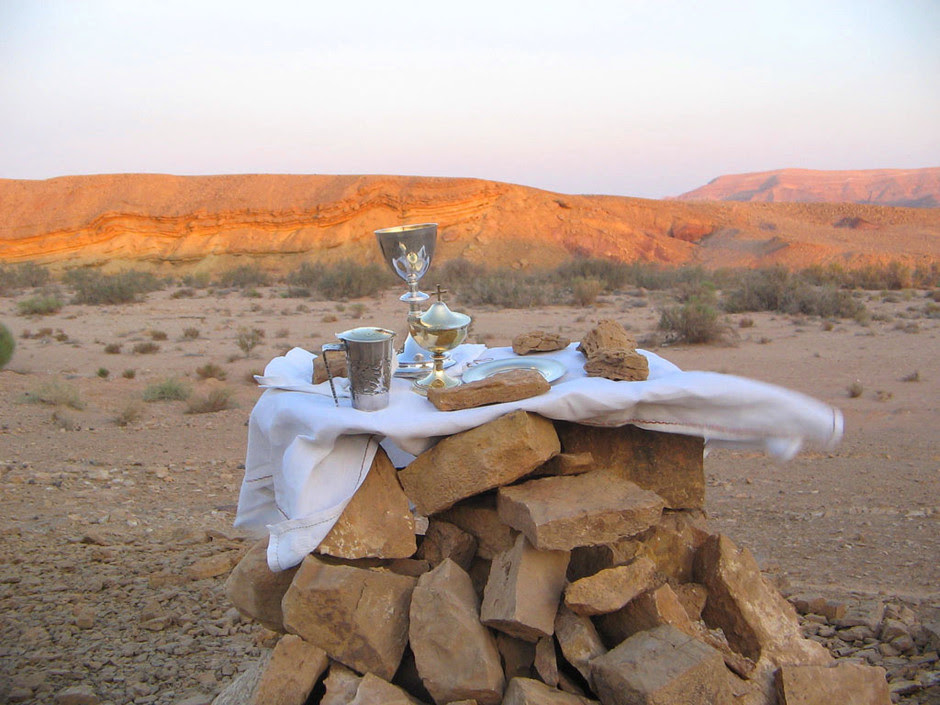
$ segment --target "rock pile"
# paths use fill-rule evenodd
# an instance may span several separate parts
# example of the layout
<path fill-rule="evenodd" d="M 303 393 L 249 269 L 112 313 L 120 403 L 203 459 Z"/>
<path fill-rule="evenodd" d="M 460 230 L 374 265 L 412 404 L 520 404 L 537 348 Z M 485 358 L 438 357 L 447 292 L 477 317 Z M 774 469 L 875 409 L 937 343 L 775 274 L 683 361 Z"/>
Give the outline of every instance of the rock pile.
<path fill-rule="evenodd" d="M 218 696 L 216 703 L 344 704 L 411 703 L 509 705 L 741 703 L 745 705 L 860 703 L 886 705 L 890 700 L 884 668 L 859 662 L 838 663 L 817 639 L 804 638 L 795 608 L 763 578 L 752 555 L 723 536 L 709 533 L 705 523 L 702 439 L 650 432 L 631 427 L 608 429 L 560 423 L 518 410 L 477 428 L 444 439 L 396 474 L 381 450 L 370 475 L 324 543 L 299 566 L 275 575 L 266 566 L 264 541 L 257 544 L 233 570 L 225 588 L 240 612 L 285 635 L 270 654 Z M 417 508 L 418 520 L 402 508 L 410 502 Z"/>

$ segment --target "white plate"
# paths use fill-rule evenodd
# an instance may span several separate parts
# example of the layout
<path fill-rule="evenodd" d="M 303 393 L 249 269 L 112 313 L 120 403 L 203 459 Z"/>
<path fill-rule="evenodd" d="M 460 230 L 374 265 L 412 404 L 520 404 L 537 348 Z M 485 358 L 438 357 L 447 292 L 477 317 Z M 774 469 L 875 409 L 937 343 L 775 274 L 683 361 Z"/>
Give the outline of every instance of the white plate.
<path fill-rule="evenodd" d="M 566 367 L 556 360 L 549 358 L 509 358 L 485 362 L 472 366 L 462 373 L 463 382 L 471 382 L 481 380 L 503 372 L 519 369 L 530 369 L 540 372 L 549 383 L 553 382 L 563 376 L 566 372 Z"/>

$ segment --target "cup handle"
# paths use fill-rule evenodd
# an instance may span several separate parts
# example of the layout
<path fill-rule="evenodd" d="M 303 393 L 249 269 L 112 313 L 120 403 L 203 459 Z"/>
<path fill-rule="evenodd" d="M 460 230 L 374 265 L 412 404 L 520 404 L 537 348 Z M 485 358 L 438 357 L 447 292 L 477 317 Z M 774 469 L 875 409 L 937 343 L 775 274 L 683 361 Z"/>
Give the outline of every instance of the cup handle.
<path fill-rule="evenodd" d="M 332 375 L 329 367 L 328 356 L 324 353 L 332 351 L 345 351 L 345 345 L 342 343 L 330 343 L 328 344 L 324 344 L 321 349 L 323 353 L 323 359 L 327 374 L 329 383 L 334 400 L 335 406 L 339 408 L 338 398 L 336 393 Z"/>

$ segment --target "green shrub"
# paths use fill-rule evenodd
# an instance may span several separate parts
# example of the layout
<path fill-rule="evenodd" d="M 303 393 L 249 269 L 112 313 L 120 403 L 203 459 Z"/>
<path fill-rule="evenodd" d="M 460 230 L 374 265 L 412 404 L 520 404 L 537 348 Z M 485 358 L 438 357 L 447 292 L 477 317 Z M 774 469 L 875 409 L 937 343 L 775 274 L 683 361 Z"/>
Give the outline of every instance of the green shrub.
<path fill-rule="evenodd" d="M 576 277 L 571 281 L 572 295 L 572 301 L 575 305 L 583 307 L 593 305 L 604 289 L 604 282 L 597 278 L 581 277 Z"/>
<path fill-rule="evenodd" d="M 169 378 L 157 383 L 151 384 L 144 390 L 143 399 L 145 402 L 168 401 L 180 401 L 185 400 L 189 397 L 191 392 L 189 386 L 180 381 L 172 378 Z"/>
<path fill-rule="evenodd" d="M 118 414 L 114 419 L 114 423 L 121 427 L 125 427 L 140 420 L 143 414 L 143 408 L 139 402 L 134 401 L 127 404 Z"/>
<path fill-rule="evenodd" d="M 390 287 L 395 279 L 390 271 L 375 263 L 361 264 L 351 260 L 343 260 L 323 268 L 317 288 L 321 297 L 335 299 L 359 298 L 369 296 L 374 296 L 384 289 Z"/>
<path fill-rule="evenodd" d="M 109 370 L 103 367 L 102 367 L 97 370 L 97 376 L 101 378 L 105 379 L 109 377 Z"/>
<path fill-rule="evenodd" d="M 163 283 L 151 273 L 129 270 L 113 274 L 103 274 L 97 271 L 81 269 L 68 271 L 64 278 L 66 283 L 73 287 L 75 291 L 74 302 L 80 304 L 119 304 L 137 302 L 144 294 L 162 288 Z"/>
<path fill-rule="evenodd" d="M 50 271 L 44 267 L 31 262 L 8 266 L 0 264 L 0 295 L 7 295 L 19 290 L 27 288 L 34 288 L 46 286 L 50 280 Z"/>
<path fill-rule="evenodd" d="M 134 379 L 136 375 L 135 369 L 131 368 L 123 370 L 122 377 L 126 379 Z"/>
<path fill-rule="evenodd" d="M 188 406 L 186 413 L 192 414 L 213 413 L 233 408 L 236 406 L 233 400 L 234 393 L 232 389 L 220 387 L 210 391 L 206 397 L 201 398 L 191 401 Z"/>
<path fill-rule="evenodd" d="M 537 274 L 527 274 L 511 270 L 494 270 L 484 275 L 460 284 L 455 287 L 462 304 L 473 305 L 489 305 L 504 308 L 525 308 L 547 305 L 558 301 L 557 292 L 554 286 Z"/>
<path fill-rule="evenodd" d="M 84 409 L 84 403 L 81 399 L 79 390 L 75 387 L 59 380 L 55 379 L 44 383 L 26 394 L 29 401 L 55 406 L 65 406 L 79 410 Z"/>
<path fill-rule="evenodd" d="M 710 302 L 692 298 L 688 302 L 662 310 L 658 328 L 669 334 L 671 341 L 698 344 L 716 342 L 723 339 L 728 331 L 728 327 L 719 321 L 719 312 Z"/>
<path fill-rule="evenodd" d="M 56 313 L 61 310 L 63 303 L 55 294 L 40 294 L 28 298 L 17 303 L 17 307 L 19 315 L 27 316 L 40 315 L 48 315 Z"/>
<path fill-rule="evenodd" d="M 6 326 L 0 323 L 0 369 L 2 369 L 8 364 L 12 357 L 15 349 L 15 340 L 12 334 Z"/>
<path fill-rule="evenodd" d="M 190 287 L 196 289 L 203 289 L 208 287 L 212 281 L 209 272 L 202 271 L 188 274 L 181 277 L 180 282 L 186 287 Z"/>

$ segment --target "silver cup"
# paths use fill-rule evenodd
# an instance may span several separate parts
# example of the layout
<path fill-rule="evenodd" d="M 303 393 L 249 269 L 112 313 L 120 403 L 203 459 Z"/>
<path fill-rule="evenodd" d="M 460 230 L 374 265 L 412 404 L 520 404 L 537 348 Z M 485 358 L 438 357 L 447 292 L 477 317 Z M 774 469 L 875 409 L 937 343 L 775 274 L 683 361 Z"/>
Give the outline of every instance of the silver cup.
<path fill-rule="evenodd" d="M 335 335 L 343 342 L 322 345 L 323 353 L 330 351 L 344 351 L 346 356 L 347 373 L 349 381 L 353 408 L 364 411 L 376 411 L 387 407 L 389 403 L 389 388 L 392 375 L 392 361 L 394 332 L 386 329 L 374 327 L 358 327 Z M 333 382 L 330 374 L 330 383 L 332 388 Z M 324 355 L 324 363 L 328 358 Z"/>

